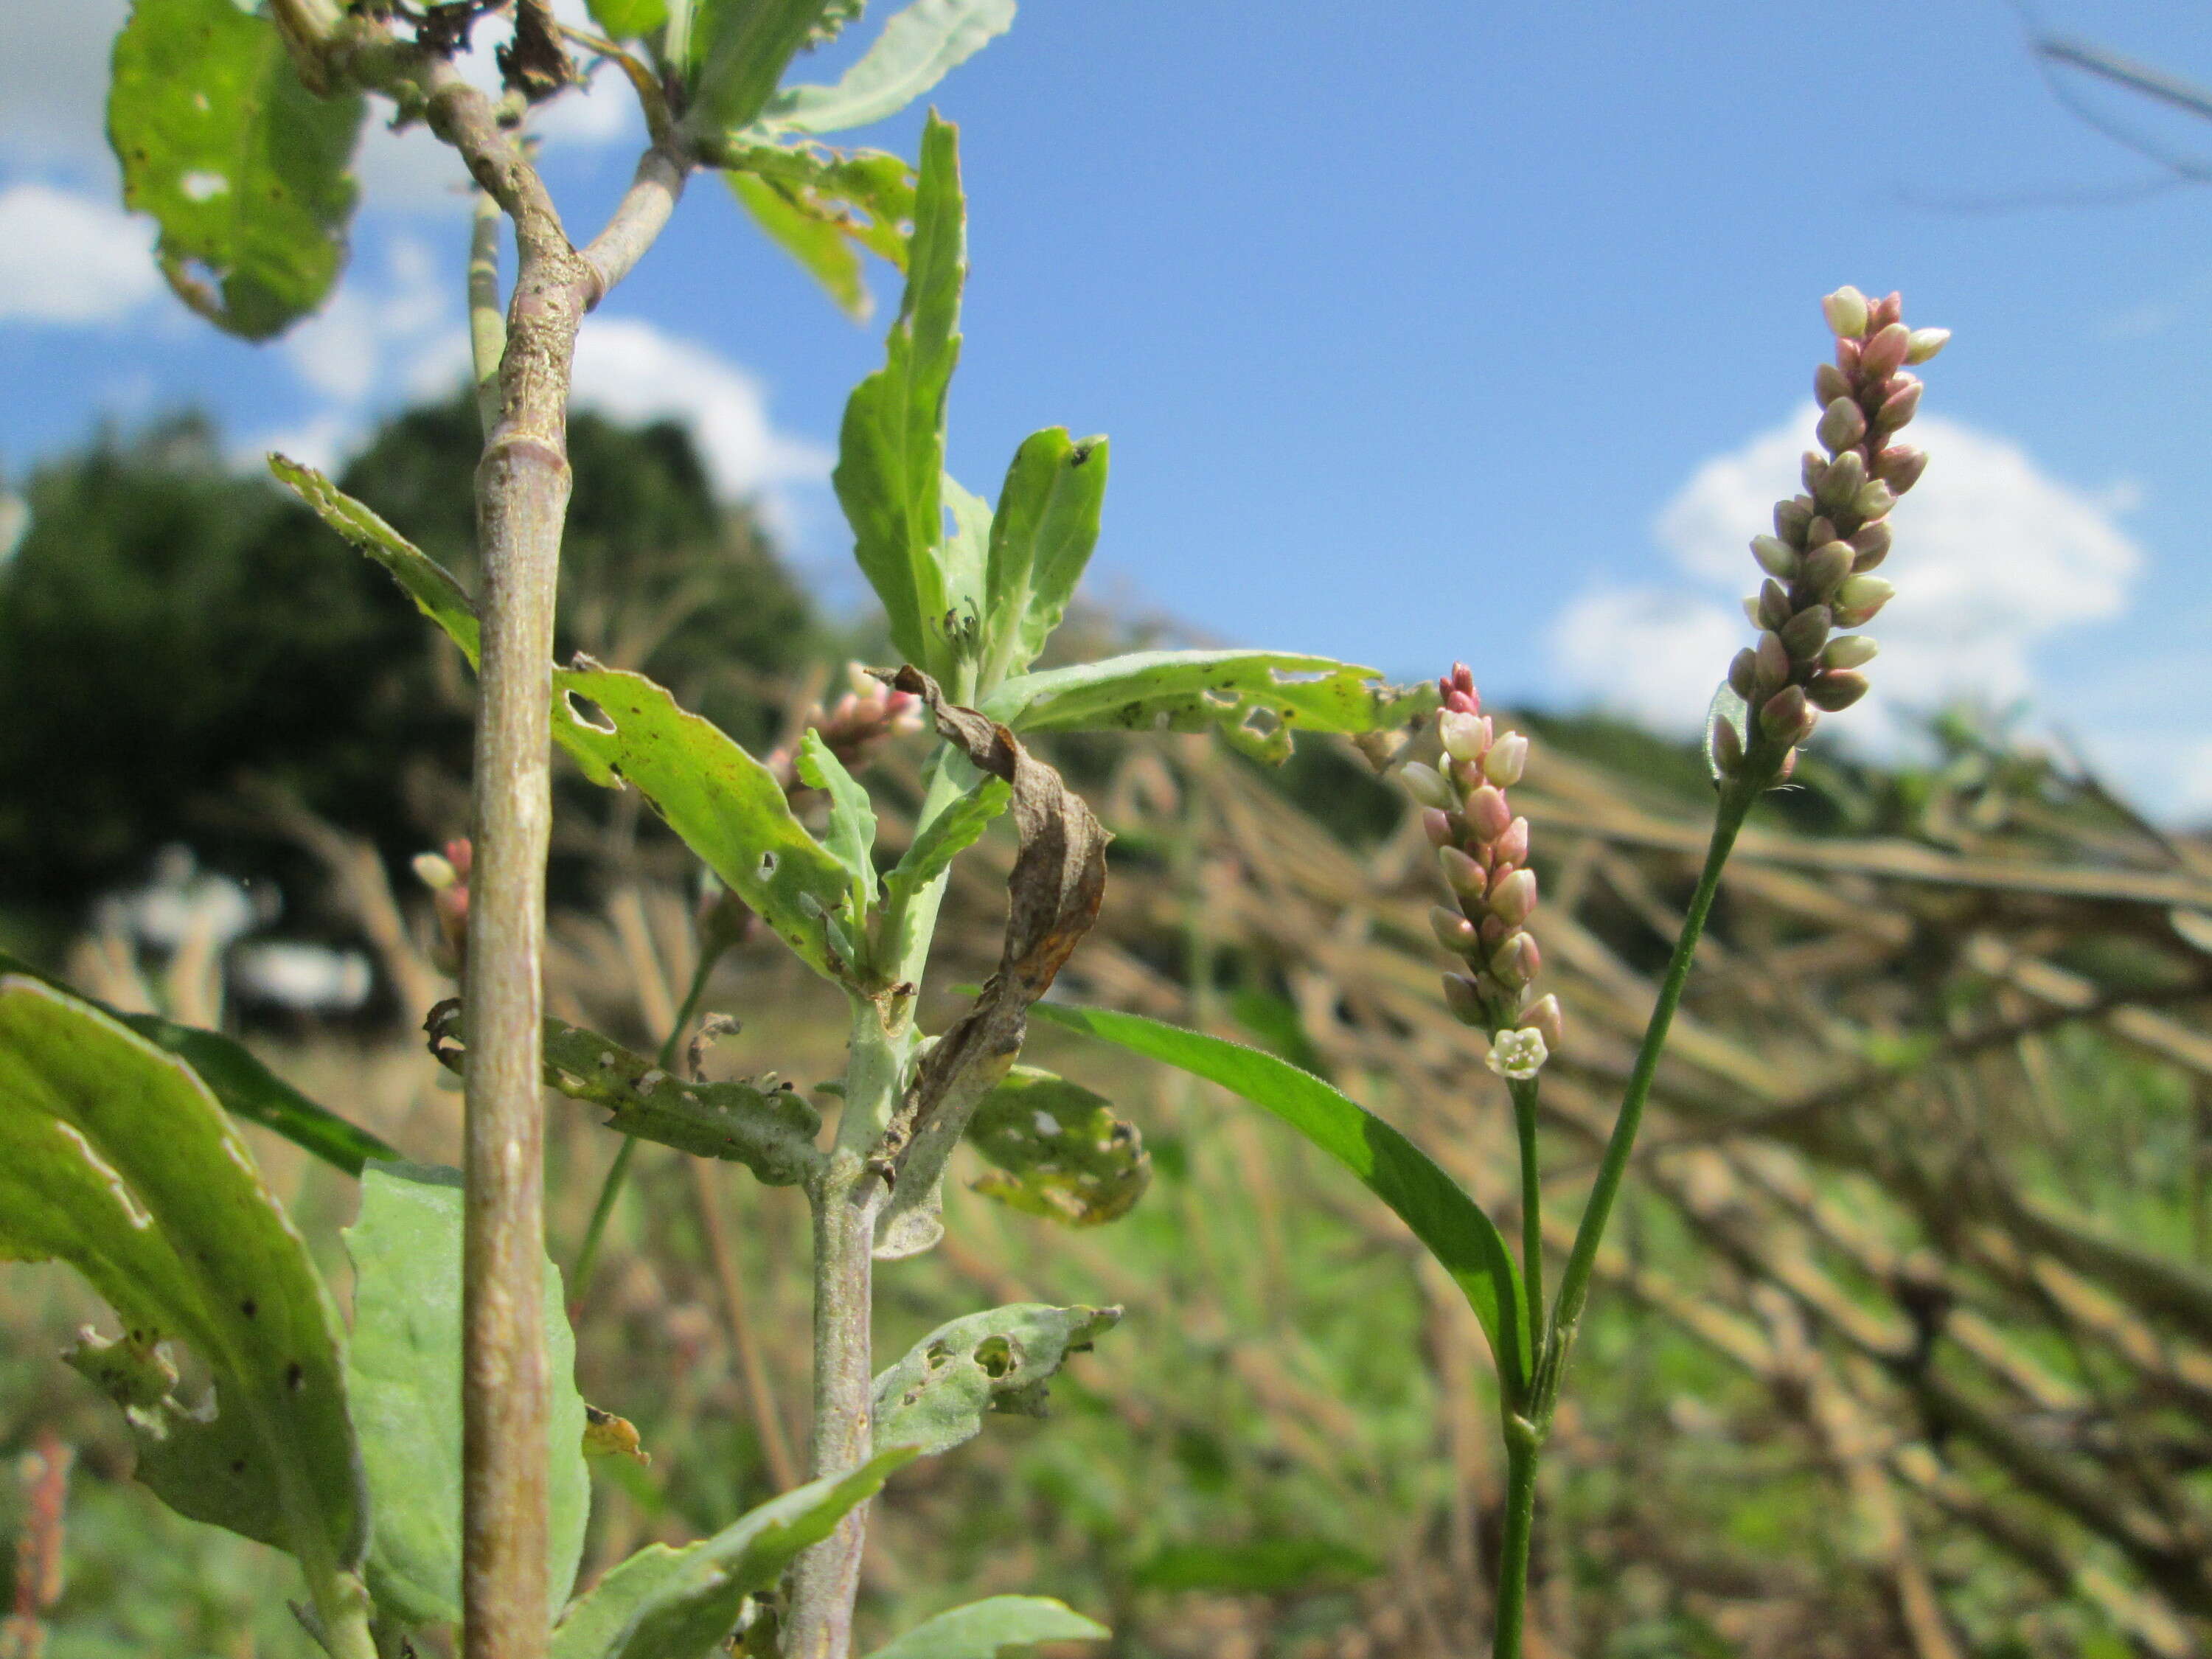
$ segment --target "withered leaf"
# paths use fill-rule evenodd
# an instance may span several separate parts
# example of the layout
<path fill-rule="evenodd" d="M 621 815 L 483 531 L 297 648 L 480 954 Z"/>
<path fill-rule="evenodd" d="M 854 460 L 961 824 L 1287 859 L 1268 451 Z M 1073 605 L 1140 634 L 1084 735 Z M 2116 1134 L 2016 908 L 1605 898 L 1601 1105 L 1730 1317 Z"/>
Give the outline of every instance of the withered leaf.
<path fill-rule="evenodd" d="M 1047 990 L 1097 916 L 1104 890 L 1107 833 L 1085 802 L 1066 787 L 1056 770 L 1029 752 L 1006 727 L 975 710 L 950 702 L 933 678 L 908 664 L 889 679 L 895 689 L 921 696 L 932 712 L 939 736 L 959 749 L 977 769 L 1009 784 L 1018 851 L 1009 879 L 1009 911 L 1000 964 L 969 1009 L 925 1055 L 888 1133 L 884 1155 L 895 1176 L 892 1194 L 878 1224 L 876 1255 L 889 1258 L 918 1254 L 941 1237 L 940 1186 L 945 1166 L 979 1102 L 1007 1075 L 1026 1036 L 1028 1010 Z"/>

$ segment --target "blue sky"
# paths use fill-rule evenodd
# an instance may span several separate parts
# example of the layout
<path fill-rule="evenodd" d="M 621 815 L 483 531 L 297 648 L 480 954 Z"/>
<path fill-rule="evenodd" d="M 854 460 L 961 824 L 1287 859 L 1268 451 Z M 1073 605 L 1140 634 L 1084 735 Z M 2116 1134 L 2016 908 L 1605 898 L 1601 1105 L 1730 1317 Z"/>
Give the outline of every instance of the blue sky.
<path fill-rule="evenodd" d="M 1733 599 L 1753 585 L 1744 547 L 1808 439 L 1810 370 L 1826 344 L 1815 301 L 1841 282 L 1906 293 L 1908 320 L 1956 331 L 1928 377 L 1929 477 L 1899 511 L 1898 600 L 1879 622 L 1878 702 L 1833 726 L 1894 742 L 1915 708 L 1962 693 L 2017 699 L 2164 814 L 2212 818 L 2212 561 L 2211 194 L 2180 185 L 2063 107 L 2027 52 L 2030 15 L 1996 0 L 1805 5 L 1088 6 L 1030 0 L 1012 33 L 948 78 L 934 100 L 963 129 L 972 261 L 951 467 L 988 495 L 1020 437 L 1048 423 L 1113 434 L 1115 472 L 1091 591 L 1224 641 L 1328 652 L 1410 676 L 1465 657 L 1493 696 L 1567 705 L 1602 702 L 1663 725 L 1692 725 L 1742 628 Z M 371 140 L 352 276 L 331 312 L 273 348 L 217 337 L 159 288 L 98 137 L 100 82 L 121 0 L 11 0 L 0 12 L 0 464 L 9 477 L 95 428 L 196 402 L 214 408 L 242 453 L 269 443 L 338 457 L 375 416 L 453 374 L 465 225 L 451 162 L 424 138 Z M 880 356 L 879 326 L 848 324 L 701 178 L 669 234 L 586 329 L 580 393 L 619 412 L 692 418 L 726 489 L 767 501 L 802 565 L 857 602 L 826 471 L 844 393 Z M 546 153 L 573 230 L 586 234 L 629 176 L 636 128 L 612 85 L 555 118 Z M 2032 19 L 2212 82 L 2212 40 L 2192 9 L 2063 0 Z M 2077 83 L 2101 111 L 2212 165 L 2212 128 Z M 916 115 L 857 137 L 912 154 Z"/>

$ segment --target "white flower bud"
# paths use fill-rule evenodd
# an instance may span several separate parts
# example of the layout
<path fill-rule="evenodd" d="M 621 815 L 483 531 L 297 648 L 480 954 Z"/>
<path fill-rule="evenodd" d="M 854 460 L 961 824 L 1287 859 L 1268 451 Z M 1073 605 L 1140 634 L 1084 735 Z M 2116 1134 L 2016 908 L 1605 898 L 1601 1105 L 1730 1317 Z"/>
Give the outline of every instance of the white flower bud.
<path fill-rule="evenodd" d="M 1832 332 L 1839 338 L 1856 338 L 1864 333 L 1869 318 L 1867 297 L 1853 286 L 1846 285 L 1823 298 L 1821 304 L 1825 318 Z"/>
<path fill-rule="evenodd" d="M 1907 364 L 1918 365 L 1928 362 L 1939 354 L 1951 337 L 1951 331 L 1942 328 L 1923 328 L 1911 331 L 1905 361 Z"/>
<path fill-rule="evenodd" d="M 1436 769 L 1419 762 L 1409 762 L 1401 769 L 1404 784 L 1418 803 L 1425 807 L 1449 811 L 1456 808 L 1458 801 L 1449 783 Z"/>
<path fill-rule="evenodd" d="M 1469 762 L 1479 759 L 1486 745 L 1487 732 L 1482 717 L 1446 709 L 1438 715 L 1438 728 L 1444 749 L 1455 761 Z"/>

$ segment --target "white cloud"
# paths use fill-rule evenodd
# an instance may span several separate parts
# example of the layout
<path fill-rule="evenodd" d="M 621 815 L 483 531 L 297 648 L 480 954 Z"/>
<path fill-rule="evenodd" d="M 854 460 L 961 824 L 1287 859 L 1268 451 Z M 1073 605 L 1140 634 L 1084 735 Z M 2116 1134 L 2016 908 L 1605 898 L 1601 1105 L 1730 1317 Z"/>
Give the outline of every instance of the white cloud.
<path fill-rule="evenodd" d="M 429 246 L 413 237 L 399 237 L 386 249 L 386 282 L 380 289 L 372 289 L 361 272 L 356 271 L 321 313 L 300 325 L 284 337 L 283 349 L 307 385 L 325 397 L 347 404 L 361 403 L 385 380 L 396 356 L 442 330 L 459 307 L 459 272 L 441 270 Z"/>
<path fill-rule="evenodd" d="M 625 421 L 676 418 L 690 427 L 718 491 L 732 500 L 770 493 L 780 484 L 822 482 L 833 457 L 817 444 L 779 432 L 769 420 L 764 389 L 755 378 L 696 341 L 679 338 L 641 319 L 603 316 L 587 319 L 579 338 L 574 373 L 574 400 Z"/>
<path fill-rule="evenodd" d="M 1896 510 L 1897 550 L 1883 570 L 1899 592 L 1869 629 L 1882 643 L 1872 696 L 1848 726 L 1861 741 L 1896 738 L 1907 714 L 1962 697 L 1998 706 L 2038 691 L 2039 649 L 2066 629 L 2122 614 L 2144 565 L 2143 553 L 2112 517 L 2124 491 L 2094 496 L 2051 477 L 2014 442 L 1957 422 L 1930 418 L 1915 423 L 1911 436 L 1931 455 L 1927 475 Z M 1754 590 L 1759 574 L 1747 546 L 1752 535 L 1769 529 L 1773 501 L 1798 490 L 1799 460 L 1817 416 L 1809 404 L 1786 423 L 1704 464 L 1658 515 L 1653 530 L 1684 580 L 1671 585 L 1597 587 L 1573 601 L 1553 625 L 1553 655 L 1566 677 L 1612 707 L 1670 731 L 1696 730 L 1732 653 L 1751 636 L 1735 596 Z"/>
<path fill-rule="evenodd" d="M 0 191 L 0 319 L 76 325 L 113 320 L 149 299 L 162 285 L 151 256 L 155 234 L 152 222 L 90 198 L 38 183 L 19 183 Z"/>

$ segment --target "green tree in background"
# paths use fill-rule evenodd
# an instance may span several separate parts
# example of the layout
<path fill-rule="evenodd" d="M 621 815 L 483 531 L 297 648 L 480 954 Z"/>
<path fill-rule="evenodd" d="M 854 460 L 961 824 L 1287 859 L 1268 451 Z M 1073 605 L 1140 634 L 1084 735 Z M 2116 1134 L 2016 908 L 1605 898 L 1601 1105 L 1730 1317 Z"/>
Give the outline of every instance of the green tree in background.
<path fill-rule="evenodd" d="M 205 418 L 187 415 L 128 438 L 109 434 L 38 470 L 27 484 L 31 524 L 0 580 L 0 904 L 46 913 L 71 913 L 99 887 L 136 876 L 162 842 L 181 839 L 215 851 L 252 833 L 226 805 L 248 778 L 281 785 L 322 815 L 401 854 L 453 825 L 415 823 L 406 790 L 392 788 L 393 759 L 466 775 L 469 683 L 449 646 L 423 635 L 412 606 L 372 567 L 334 554 L 336 538 L 300 505 L 224 463 L 218 435 Z M 690 439 L 672 422 L 636 427 L 581 414 L 573 429 L 576 493 L 563 569 L 563 648 L 651 672 L 750 741 L 767 733 L 769 681 L 805 659 L 818 638 L 808 599 L 787 574 L 749 510 L 717 502 Z M 468 479 L 472 405 L 460 399 L 403 413 L 375 434 L 343 484 L 397 521 L 420 527 L 424 543 L 470 580 L 476 574 Z"/>

